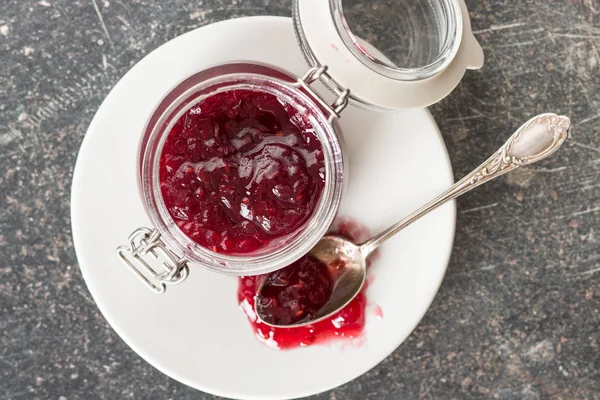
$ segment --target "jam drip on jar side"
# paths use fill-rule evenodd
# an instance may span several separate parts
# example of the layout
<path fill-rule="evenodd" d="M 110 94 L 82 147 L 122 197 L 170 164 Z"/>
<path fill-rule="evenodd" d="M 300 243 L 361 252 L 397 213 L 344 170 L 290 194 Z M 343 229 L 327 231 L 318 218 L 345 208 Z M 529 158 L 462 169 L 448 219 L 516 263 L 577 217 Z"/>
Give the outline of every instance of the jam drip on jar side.
<path fill-rule="evenodd" d="M 250 253 L 279 246 L 306 223 L 318 204 L 325 182 L 325 168 L 322 146 L 312 128 L 301 113 L 270 94 L 245 90 L 232 90 L 212 95 L 194 106 L 181 117 L 169 133 L 162 150 L 160 162 L 160 178 L 161 190 L 167 210 L 182 231 L 195 242 L 213 251 L 226 254 Z"/>

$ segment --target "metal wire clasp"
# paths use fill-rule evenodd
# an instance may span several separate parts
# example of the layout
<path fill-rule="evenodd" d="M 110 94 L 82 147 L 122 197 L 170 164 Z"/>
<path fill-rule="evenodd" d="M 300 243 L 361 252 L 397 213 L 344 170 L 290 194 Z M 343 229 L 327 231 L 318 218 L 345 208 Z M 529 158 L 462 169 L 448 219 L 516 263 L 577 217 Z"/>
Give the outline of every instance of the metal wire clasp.
<path fill-rule="evenodd" d="M 318 66 L 310 69 L 302 78 L 298 79 L 296 85 L 308 91 L 326 110 L 330 112 L 331 117 L 339 118 L 341 113 L 348 104 L 350 94 L 350 90 L 341 88 L 331 77 L 327 72 L 328 66 Z M 320 79 L 324 82 L 323 83 L 335 93 L 337 97 L 335 101 L 332 105 L 327 104 L 310 86 L 313 82 Z"/>
<path fill-rule="evenodd" d="M 188 262 L 187 258 L 179 257 L 167 248 L 163 241 L 160 238 L 160 233 L 155 229 L 143 228 L 139 228 L 130 235 L 128 241 L 129 246 L 118 246 L 117 253 L 121 260 L 151 289 L 155 292 L 161 294 L 166 291 L 166 285 L 175 285 L 184 281 L 189 274 Z M 148 257 L 149 253 L 152 257 Z"/>

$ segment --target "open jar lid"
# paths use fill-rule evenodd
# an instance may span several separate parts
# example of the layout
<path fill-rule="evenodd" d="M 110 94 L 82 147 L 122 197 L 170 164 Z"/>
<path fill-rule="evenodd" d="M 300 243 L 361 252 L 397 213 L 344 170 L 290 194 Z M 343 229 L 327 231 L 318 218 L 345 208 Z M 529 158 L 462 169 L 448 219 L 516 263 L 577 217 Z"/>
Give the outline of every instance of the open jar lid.
<path fill-rule="evenodd" d="M 468 12 L 463 0 L 440 0 L 436 1 L 414 0 L 373 0 L 366 3 L 358 0 L 294 0 L 294 25 L 302 51 L 310 66 L 326 66 L 331 81 L 324 83 L 331 88 L 332 82 L 340 88 L 350 90 L 350 98 L 353 103 L 369 108 L 382 109 L 404 109 L 425 107 L 437 102 L 449 94 L 459 83 L 467 69 L 479 69 L 483 64 L 483 51 L 472 33 Z M 374 29 L 365 30 L 365 23 Z M 379 41 L 388 47 L 380 46 Z"/>

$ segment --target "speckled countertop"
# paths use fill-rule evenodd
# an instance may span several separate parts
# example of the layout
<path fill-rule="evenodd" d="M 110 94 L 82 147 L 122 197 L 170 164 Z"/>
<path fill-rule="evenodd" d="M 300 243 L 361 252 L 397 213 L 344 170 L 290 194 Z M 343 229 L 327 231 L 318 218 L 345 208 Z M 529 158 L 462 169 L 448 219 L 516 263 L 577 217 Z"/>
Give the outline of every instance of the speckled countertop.
<path fill-rule="evenodd" d="M 468 73 L 458 89 L 431 109 L 444 134 L 457 177 L 464 175 L 500 144 L 512 130 L 534 114 L 550 110 L 571 116 L 574 123 L 570 140 L 557 156 L 494 182 L 458 201 L 458 222 L 453 255 L 444 282 L 430 310 L 408 340 L 380 365 L 353 382 L 314 399 L 599 399 L 600 388 L 600 5 L 597 0 L 527 0 L 510 2 L 467 0 L 476 37 L 482 42 L 487 59 L 483 70 Z M 0 13 L 0 399 L 212 399 L 161 374 L 132 352 L 107 324 L 92 301 L 79 272 L 70 231 L 69 191 L 77 152 L 88 125 L 106 94 L 122 75 L 143 56 L 171 38 L 202 25 L 236 16 L 266 14 L 288 15 L 290 3 L 283 0 L 206 0 L 202 1 L 100 0 L 1 0 Z"/>

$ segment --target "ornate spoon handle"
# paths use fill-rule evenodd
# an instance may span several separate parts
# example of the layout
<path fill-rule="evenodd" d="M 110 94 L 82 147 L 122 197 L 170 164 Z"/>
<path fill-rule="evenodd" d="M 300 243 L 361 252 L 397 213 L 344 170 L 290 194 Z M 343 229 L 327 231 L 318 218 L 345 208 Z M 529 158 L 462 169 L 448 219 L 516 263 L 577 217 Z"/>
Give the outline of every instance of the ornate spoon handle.
<path fill-rule="evenodd" d="M 366 255 L 373 251 L 386 240 L 430 211 L 455 198 L 497 177 L 522 166 L 534 163 L 554 153 L 566 140 L 570 123 L 569 118 L 550 113 L 539 115 L 531 119 L 519 128 L 505 143 L 500 149 L 485 162 L 446 191 L 396 224 L 361 245 L 361 252 Z"/>

